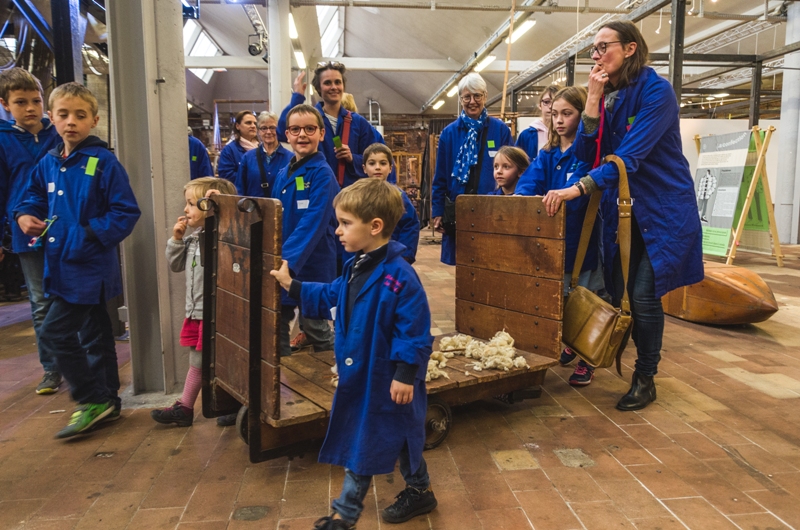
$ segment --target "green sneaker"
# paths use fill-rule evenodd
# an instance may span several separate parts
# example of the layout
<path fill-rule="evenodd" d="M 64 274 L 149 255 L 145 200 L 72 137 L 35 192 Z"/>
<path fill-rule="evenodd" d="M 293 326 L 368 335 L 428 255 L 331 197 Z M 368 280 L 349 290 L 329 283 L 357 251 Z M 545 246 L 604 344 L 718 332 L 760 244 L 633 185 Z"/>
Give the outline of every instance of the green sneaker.
<path fill-rule="evenodd" d="M 56 434 L 56 438 L 67 438 L 89 431 L 96 424 L 111 414 L 114 410 L 115 406 L 113 401 L 98 404 L 90 403 L 80 405 L 75 409 L 67 426 Z"/>
<path fill-rule="evenodd" d="M 120 419 L 121 415 L 121 405 L 117 405 L 115 404 L 112 409 L 111 413 L 102 420 L 103 423 L 111 422 Z"/>

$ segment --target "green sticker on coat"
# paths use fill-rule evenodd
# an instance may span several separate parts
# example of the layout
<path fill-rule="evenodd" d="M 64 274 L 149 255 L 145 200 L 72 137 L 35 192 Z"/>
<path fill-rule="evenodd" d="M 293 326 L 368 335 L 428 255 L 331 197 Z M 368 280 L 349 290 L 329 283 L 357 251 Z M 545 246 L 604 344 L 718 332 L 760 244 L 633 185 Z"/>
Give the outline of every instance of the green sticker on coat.
<path fill-rule="evenodd" d="M 302 191 L 306 188 L 305 187 L 302 175 L 300 176 L 295 178 L 296 186 L 297 191 Z"/>
<path fill-rule="evenodd" d="M 487 147 L 490 148 L 494 148 L 495 146 L 495 141 L 493 140 L 488 140 L 487 143 Z"/>
<path fill-rule="evenodd" d="M 86 166 L 85 174 L 89 176 L 94 176 L 96 171 L 99 160 L 97 157 L 89 157 Z"/>

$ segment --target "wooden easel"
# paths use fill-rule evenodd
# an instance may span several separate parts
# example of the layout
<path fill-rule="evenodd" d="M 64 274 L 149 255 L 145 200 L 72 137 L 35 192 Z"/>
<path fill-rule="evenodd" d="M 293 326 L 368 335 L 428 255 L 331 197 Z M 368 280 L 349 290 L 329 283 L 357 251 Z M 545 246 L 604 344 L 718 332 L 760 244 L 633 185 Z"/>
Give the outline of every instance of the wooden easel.
<path fill-rule="evenodd" d="M 772 200 L 766 170 L 766 154 L 772 134 L 776 129 L 772 125 L 767 129 L 763 143 L 759 134 L 761 130 L 759 126 L 754 126 L 752 130 L 757 156 L 757 160 L 755 168 L 737 226 L 733 231 L 733 240 L 726 258 L 726 264 L 731 265 L 736 255 L 738 245 L 745 226 L 746 218 L 751 206 L 759 180 L 762 181 L 768 217 L 768 221 L 773 247 L 773 254 L 779 267 L 783 267 L 783 257 L 776 225 Z M 696 144 L 697 151 L 699 156 L 701 144 L 699 135 L 695 135 L 694 139 Z"/>

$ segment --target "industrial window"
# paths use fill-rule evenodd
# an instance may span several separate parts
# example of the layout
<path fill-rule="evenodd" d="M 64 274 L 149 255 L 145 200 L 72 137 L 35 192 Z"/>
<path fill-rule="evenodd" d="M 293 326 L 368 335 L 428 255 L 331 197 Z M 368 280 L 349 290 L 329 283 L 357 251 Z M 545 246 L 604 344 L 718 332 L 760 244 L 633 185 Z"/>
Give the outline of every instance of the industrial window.
<path fill-rule="evenodd" d="M 194 57 L 209 57 L 222 55 L 222 51 L 213 41 L 202 27 L 194 19 L 187 19 L 183 28 L 183 32 L 184 50 L 190 50 L 187 55 Z M 213 75 L 214 70 L 208 69 L 191 68 L 190 71 L 207 84 Z"/>

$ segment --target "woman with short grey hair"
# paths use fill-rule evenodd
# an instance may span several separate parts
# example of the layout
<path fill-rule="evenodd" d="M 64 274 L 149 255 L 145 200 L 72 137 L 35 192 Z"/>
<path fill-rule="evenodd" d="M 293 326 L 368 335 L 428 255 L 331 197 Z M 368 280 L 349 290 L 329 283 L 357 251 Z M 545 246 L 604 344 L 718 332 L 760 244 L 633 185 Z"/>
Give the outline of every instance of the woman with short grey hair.
<path fill-rule="evenodd" d="M 239 166 L 239 170 L 234 181 L 238 193 L 242 195 L 269 198 L 271 194 L 271 190 L 279 171 L 288 165 L 292 158 L 293 153 L 282 146 L 278 140 L 277 131 L 278 116 L 272 112 L 264 111 L 257 116 L 257 127 L 260 143 L 259 147 L 248 152 L 244 155 Z"/>
<path fill-rule="evenodd" d="M 489 116 L 485 106 L 488 95 L 486 82 L 478 73 L 470 73 L 459 81 L 458 88 L 462 110 L 458 119 L 444 128 L 439 139 L 436 168 L 432 186 L 432 222 L 435 229 L 443 234 L 441 262 L 455 266 L 455 201 L 457 196 L 465 193 L 487 195 L 494 191 L 495 183 L 493 175 L 494 157 L 500 147 L 513 144 L 510 130 L 501 120 Z"/>

